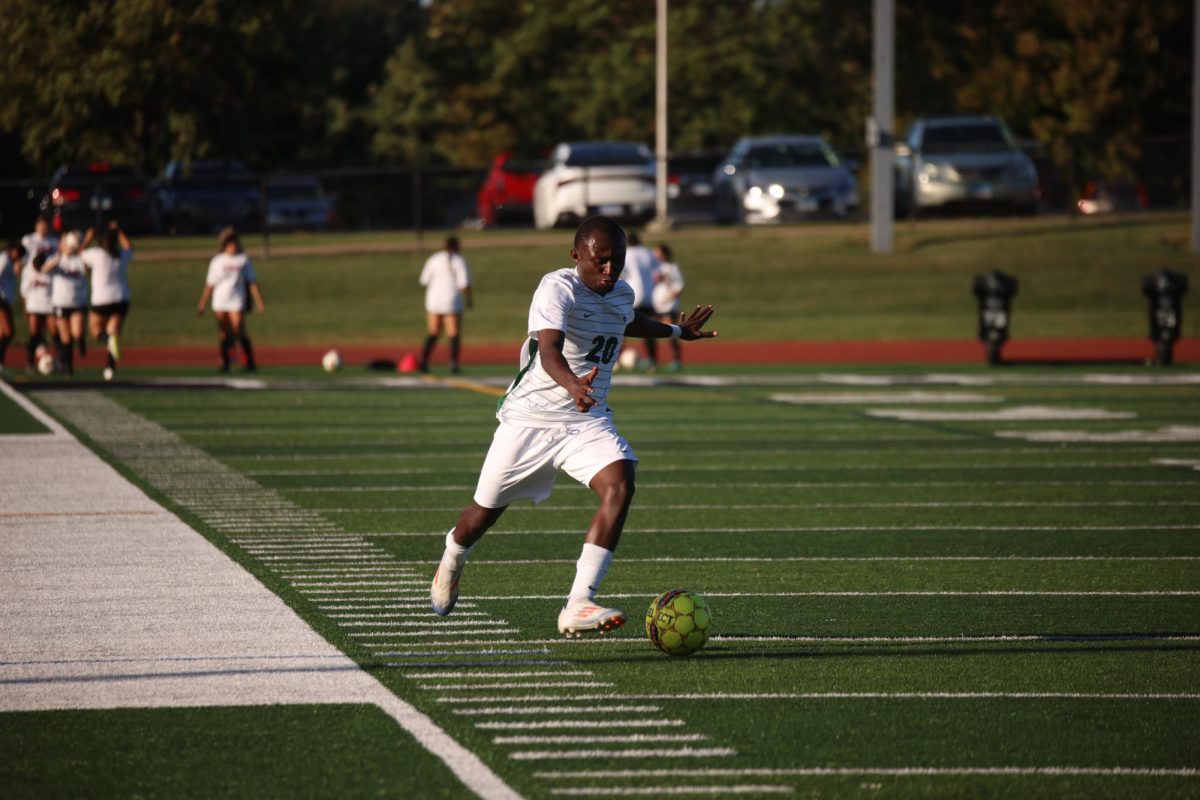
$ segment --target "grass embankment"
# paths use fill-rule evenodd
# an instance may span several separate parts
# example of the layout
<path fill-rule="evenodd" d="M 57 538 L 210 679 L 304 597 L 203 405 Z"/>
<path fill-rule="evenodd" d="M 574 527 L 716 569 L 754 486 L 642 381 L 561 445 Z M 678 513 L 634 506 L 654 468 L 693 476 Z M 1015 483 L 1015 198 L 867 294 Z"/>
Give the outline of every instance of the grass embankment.
<path fill-rule="evenodd" d="M 1188 252 L 1187 218 L 1179 214 L 1146 214 L 1121 218 L 1069 220 L 1062 218 L 921 221 L 897 224 L 895 253 L 870 255 L 866 224 L 824 224 L 756 229 L 686 228 L 666 235 L 687 278 L 686 302 L 715 304 L 720 312 L 715 322 L 723 337 L 740 340 L 838 340 L 961 339 L 974 337 L 975 308 L 969 285 L 974 274 L 998 268 L 1021 279 L 1013 314 L 1013 337 L 1145 336 L 1147 307 L 1140 293 L 1141 277 L 1166 266 L 1195 276 L 1196 258 Z M 272 237 L 270 258 L 260 257 L 262 241 L 252 236 L 245 240 L 255 258 L 269 309 L 250 323 L 257 340 L 264 345 L 410 342 L 424 335 L 423 294 L 416 281 L 425 255 L 440 244 L 441 234 L 430 232 L 418 244 L 412 233 Z M 510 231 L 461 234 L 475 280 L 476 307 L 467 316 L 466 337 L 473 342 L 510 342 L 523 330 L 530 295 L 542 273 L 569 264 L 570 231 Z M 194 310 L 214 244 L 205 239 L 141 241 L 131 278 L 135 304 L 126 342 L 131 346 L 208 344 L 214 332 L 211 319 L 197 320 Z M 1184 335 L 1197 336 L 1198 291 L 1185 298 Z"/>

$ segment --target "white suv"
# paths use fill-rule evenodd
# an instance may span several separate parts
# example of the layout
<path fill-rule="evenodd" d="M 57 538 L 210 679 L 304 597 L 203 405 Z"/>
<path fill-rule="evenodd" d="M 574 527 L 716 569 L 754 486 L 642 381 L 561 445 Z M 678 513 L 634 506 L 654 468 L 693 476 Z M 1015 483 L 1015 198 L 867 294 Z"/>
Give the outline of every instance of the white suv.
<path fill-rule="evenodd" d="M 642 223 L 653 217 L 655 209 L 655 160 L 651 151 L 643 144 L 627 142 L 576 142 L 557 145 L 545 170 L 536 183 L 534 193 L 534 217 L 536 228 L 545 229 L 560 225 L 574 225 L 589 215 L 600 214 L 625 222 Z"/>

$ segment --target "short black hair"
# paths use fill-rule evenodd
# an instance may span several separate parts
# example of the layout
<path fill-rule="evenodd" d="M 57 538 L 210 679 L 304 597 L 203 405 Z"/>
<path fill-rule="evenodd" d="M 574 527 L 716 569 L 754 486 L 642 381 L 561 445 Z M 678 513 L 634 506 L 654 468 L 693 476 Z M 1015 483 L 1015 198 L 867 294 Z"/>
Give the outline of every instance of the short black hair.
<path fill-rule="evenodd" d="M 670 262 L 673 261 L 673 254 L 669 245 L 665 243 L 659 243 L 657 246 L 662 253 L 666 261 Z"/>
<path fill-rule="evenodd" d="M 448 236 L 445 240 L 445 248 L 450 251 L 458 253 L 460 247 L 460 243 L 457 236 Z"/>
<path fill-rule="evenodd" d="M 5 253 L 16 251 L 18 258 L 23 258 L 27 253 L 26 249 L 20 241 L 21 240 L 13 239 L 6 242 Z"/>
<path fill-rule="evenodd" d="M 585 219 L 578 227 L 574 239 L 573 247 L 577 249 L 595 233 L 600 232 L 608 236 L 611 242 L 615 244 L 618 240 L 627 241 L 624 229 L 615 221 L 608 217 L 597 215 Z"/>

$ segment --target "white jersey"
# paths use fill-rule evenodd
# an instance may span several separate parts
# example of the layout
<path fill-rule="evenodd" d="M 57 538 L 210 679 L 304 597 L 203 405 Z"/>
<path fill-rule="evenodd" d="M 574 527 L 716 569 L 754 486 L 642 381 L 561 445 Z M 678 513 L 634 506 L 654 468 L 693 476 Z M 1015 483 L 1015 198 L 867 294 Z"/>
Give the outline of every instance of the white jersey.
<path fill-rule="evenodd" d="M 642 245 L 636 245 L 628 248 L 622 277 L 632 288 L 634 295 L 633 307 L 639 309 L 649 307 L 651 303 L 651 296 L 655 283 L 655 275 L 659 266 L 658 260 L 650 249 Z"/>
<path fill-rule="evenodd" d="M 0 299 L 11 307 L 15 304 L 17 291 L 16 286 L 16 264 L 10 258 L 7 253 L 0 253 Z"/>
<path fill-rule="evenodd" d="M 91 302 L 92 306 L 115 304 L 131 300 L 128 282 L 128 269 L 133 257 L 132 249 L 121 249 L 119 256 L 115 258 L 103 247 L 91 247 L 82 252 L 81 256 L 92 272 L 91 287 Z"/>
<path fill-rule="evenodd" d="M 218 253 L 210 262 L 206 283 L 213 288 L 212 295 L 212 307 L 214 311 L 225 312 L 245 311 L 248 307 L 248 284 L 257 280 L 251 260 L 244 252 L 233 255 Z"/>
<path fill-rule="evenodd" d="M 69 255 L 61 254 L 56 265 L 51 271 L 51 292 L 53 305 L 57 309 L 82 309 L 88 307 L 89 290 L 86 264 L 80 255 L 76 254 Z"/>
<path fill-rule="evenodd" d="M 54 236 L 45 236 L 32 232 L 22 237 L 21 242 L 26 251 L 26 265 L 32 265 L 35 258 L 39 255 L 48 258 L 59 250 L 59 239 Z"/>
<path fill-rule="evenodd" d="M 681 304 L 679 296 L 684 287 L 684 281 L 682 273 L 677 264 L 670 262 L 660 262 L 655 285 L 652 295 L 654 312 L 658 314 L 673 314 L 679 312 Z"/>
<path fill-rule="evenodd" d="M 430 256 L 425 263 L 419 281 L 421 285 L 426 287 L 425 306 L 427 312 L 435 314 L 454 314 L 463 312 L 462 291 L 470 286 L 469 267 L 461 255 L 447 251 L 441 251 Z"/>
<path fill-rule="evenodd" d="M 529 314 L 528 339 L 522 349 L 520 371 L 498 404 L 497 416 L 501 421 L 518 426 L 540 428 L 556 427 L 590 417 L 602 417 L 608 414 L 607 396 L 611 383 L 613 366 L 620 351 L 626 327 L 634 318 L 632 288 L 620 279 L 608 294 L 600 294 L 587 287 L 574 268 L 564 268 L 545 275 L 534 295 Z M 573 398 L 543 369 L 538 352 L 537 332 L 546 328 L 565 332 L 562 354 L 573 374 L 581 376 L 598 367 L 598 372 L 592 383 L 592 398 L 597 402 L 585 415 L 577 409 Z"/>
<path fill-rule="evenodd" d="M 51 295 L 51 289 L 52 281 L 50 275 L 43 273 L 31 266 L 26 266 L 21 275 L 21 293 L 26 313 L 31 314 L 47 315 L 52 314 L 54 310 Z"/>

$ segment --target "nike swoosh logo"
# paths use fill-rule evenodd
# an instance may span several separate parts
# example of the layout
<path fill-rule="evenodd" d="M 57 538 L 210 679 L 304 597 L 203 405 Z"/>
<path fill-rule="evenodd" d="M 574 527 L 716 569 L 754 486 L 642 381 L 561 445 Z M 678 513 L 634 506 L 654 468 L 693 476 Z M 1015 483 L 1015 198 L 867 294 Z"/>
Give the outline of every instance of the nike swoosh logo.
<path fill-rule="evenodd" d="M 586 319 L 590 318 L 593 314 L 590 312 L 582 312 L 582 316 Z"/>

